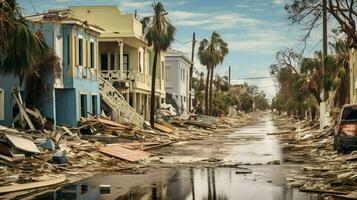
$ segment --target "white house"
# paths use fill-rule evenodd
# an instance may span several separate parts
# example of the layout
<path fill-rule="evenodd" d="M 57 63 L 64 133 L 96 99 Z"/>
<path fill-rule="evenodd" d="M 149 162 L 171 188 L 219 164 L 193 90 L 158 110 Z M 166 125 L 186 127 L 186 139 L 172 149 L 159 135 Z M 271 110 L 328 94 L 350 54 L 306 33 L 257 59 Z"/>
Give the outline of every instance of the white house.
<path fill-rule="evenodd" d="M 181 113 L 188 110 L 189 106 L 189 86 L 190 68 L 192 63 L 186 54 L 180 51 L 169 49 L 165 54 L 165 76 L 166 102 L 173 105 L 179 113 Z"/>

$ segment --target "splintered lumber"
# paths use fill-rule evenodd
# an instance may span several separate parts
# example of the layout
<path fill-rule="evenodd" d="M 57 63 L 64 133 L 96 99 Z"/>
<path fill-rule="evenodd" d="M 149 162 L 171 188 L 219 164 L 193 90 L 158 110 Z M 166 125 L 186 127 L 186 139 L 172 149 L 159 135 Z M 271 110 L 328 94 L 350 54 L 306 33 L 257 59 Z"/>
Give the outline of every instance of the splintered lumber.
<path fill-rule="evenodd" d="M 36 145 L 30 140 L 25 138 L 10 134 L 7 134 L 5 133 L 6 138 L 18 149 L 28 152 L 35 153 L 40 153 L 40 152 Z"/>
<path fill-rule="evenodd" d="M 35 128 L 28 115 L 27 114 L 26 110 L 19 98 L 21 98 L 21 96 L 18 90 L 16 89 L 18 88 L 14 88 L 13 91 L 13 96 L 14 96 L 17 103 L 19 107 L 21 115 L 24 117 L 29 126 L 31 130 L 35 130 Z"/>
<path fill-rule="evenodd" d="M 335 194 L 346 195 L 349 193 L 343 191 L 329 190 L 323 190 L 315 189 L 303 188 L 301 189 L 300 190 L 300 191 L 305 192 L 321 193 Z"/>
<path fill-rule="evenodd" d="M 99 150 L 99 152 L 125 160 L 133 162 L 135 162 L 149 157 L 153 154 L 144 151 L 138 150 L 132 150 L 124 147 L 120 145 L 111 145 L 113 146 L 101 147 Z"/>
<path fill-rule="evenodd" d="M 66 181 L 66 176 L 62 175 L 61 174 L 58 178 L 51 180 L 36 182 L 29 183 L 23 184 L 19 184 L 15 185 L 7 186 L 0 187 L 0 194 L 5 193 L 21 191 L 26 190 L 34 189 L 38 188 L 45 187 L 62 183 Z"/>
<path fill-rule="evenodd" d="M 174 131 L 170 128 L 169 128 L 157 123 L 154 123 L 154 128 L 155 128 L 161 131 L 168 133 L 172 133 Z"/>
<path fill-rule="evenodd" d="M 122 124 L 109 120 L 101 118 L 100 118 L 96 119 L 96 120 L 104 124 L 111 126 L 118 127 L 126 129 L 130 127 L 127 126 Z"/>

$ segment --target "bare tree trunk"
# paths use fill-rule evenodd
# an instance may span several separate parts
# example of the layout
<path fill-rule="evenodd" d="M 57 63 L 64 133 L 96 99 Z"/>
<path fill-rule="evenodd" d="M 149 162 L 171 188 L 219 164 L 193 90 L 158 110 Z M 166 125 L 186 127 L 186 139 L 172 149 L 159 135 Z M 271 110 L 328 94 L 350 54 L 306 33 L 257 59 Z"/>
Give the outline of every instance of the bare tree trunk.
<path fill-rule="evenodd" d="M 154 128 L 155 118 L 154 120 L 155 114 L 155 87 L 156 77 L 157 59 L 159 51 L 159 50 L 156 46 L 153 62 L 152 76 L 151 89 L 151 97 L 150 114 L 150 124 L 152 128 Z"/>
<path fill-rule="evenodd" d="M 208 94 L 209 89 L 208 91 L 209 87 L 209 82 L 210 72 L 211 70 L 209 66 L 208 65 L 207 70 L 206 82 L 205 91 L 205 114 L 208 115 L 209 113 L 208 101 L 208 97 L 209 93 Z"/>
<path fill-rule="evenodd" d="M 213 112 L 212 103 L 212 98 L 213 96 L 212 91 L 214 72 L 214 66 L 212 66 L 210 77 L 209 93 L 209 113 L 212 117 L 213 113 L 211 112 Z"/>

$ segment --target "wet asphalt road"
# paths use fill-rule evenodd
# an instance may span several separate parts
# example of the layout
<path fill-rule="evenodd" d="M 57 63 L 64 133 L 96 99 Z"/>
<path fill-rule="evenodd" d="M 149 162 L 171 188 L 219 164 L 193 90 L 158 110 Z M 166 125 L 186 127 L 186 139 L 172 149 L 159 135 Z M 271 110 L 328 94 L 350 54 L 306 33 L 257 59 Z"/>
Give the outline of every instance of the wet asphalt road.
<path fill-rule="evenodd" d="M 75 185 L 67 186 L 77 191 L 75 199 L 106 199 L 157 200 L 161 199 L 176 200 L 287 200 L 311 200 L 318 199 L 318 195 L 302 193 L 287 187 L 285 181 L 285 175 L 288 171 L 284 164 L 269 164 L 281 162 L 281 154 L 279 142 L 273 135 L 266 134 L 277 131 L 272 114 L 268 113 L 253 125 L 240 128 L 233 133 L 226 135 L 216 135 L 204 140 L 184 142 L 159 150 L 164 153 L 171 153 L 167 156 L 160 156 L 152 158 L 153 161 L 160 161 L 161 167 L 150 169 L 146 174 L 128 175 L 117 175 L 113 174 L 99 175 Z M 239 174 L 239 169 L 230 167 L 208 167 L 204 164 L 208 159 L 223 165 L 229 166 L 238 165 L 253 172 L 246 174 Z M 100 194 L 99 185 L 111 185 L 111 194 Z M 180 167 L 173 168 L 164 167 L 175 163 L 181 163 Z M 61 197 L 62 193 L 57 192 L 55 197 Z M 82 191 L 83 187 L 87 187 L 86 193 Z"/>

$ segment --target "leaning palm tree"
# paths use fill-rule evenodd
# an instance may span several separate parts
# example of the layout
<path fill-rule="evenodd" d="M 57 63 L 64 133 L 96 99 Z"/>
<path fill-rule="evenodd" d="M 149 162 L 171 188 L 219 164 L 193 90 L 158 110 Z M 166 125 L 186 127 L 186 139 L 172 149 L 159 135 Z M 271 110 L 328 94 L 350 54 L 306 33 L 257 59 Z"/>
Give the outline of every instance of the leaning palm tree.
<path fill-rule="evenodd" d="M 213 32 L 211 36 L 210 40 L 206 39 L 204 39 L 200 42 L 198 52 L 198 56 L 201 64 L 206 66 L 207 68 L 206 88 L 205 91 L 205 113 L 207 114 L 211 114 L 212 108 L 212 89 L 213 81 L 212 83 L 214 72 L 214 68 L 219 64 L 223 62 L 224 58 L 228 53 L 228 44 L 222 40 L 220 36 L 217 32 Z M 208 90 L 209 87 L 209 92 Z"/>
<path fill-rule="evenodd" d="M 166 51 L 174 40 L 174 37 L 176 32 L 175 28 L 165 16 L 168 14 L 164 8 L 163 4 L 160 2 L 152 4 L 154 11 L 154 15 L 150 17 L 146 17 L 141 21 L 143 25 L 143 29 L 145 37 L 148 42 L 149 46 L 153 46 L 154 51 L 154 55 L 152 72 L 151 95 L 150 123 L 153 128 L 154 126 L 155 99 L 155 90 L 156 70 L 157 66 L 158 54 L 163 51 Z"/>
<path fill-rule="evenodd" d="M 41 59 L 42 55 L 48 52 L 48 48 L 44 41 L 39 36 L 39 35 L 31 31 L 28 26 L 26 21 L 22 15 L 20 9 L 17 4 L 15 0 L 0 0 L 0 74 L 12 74 L 19 77 L 21 83 L 25 73 L 30 67 L 34 65 Z"/>

